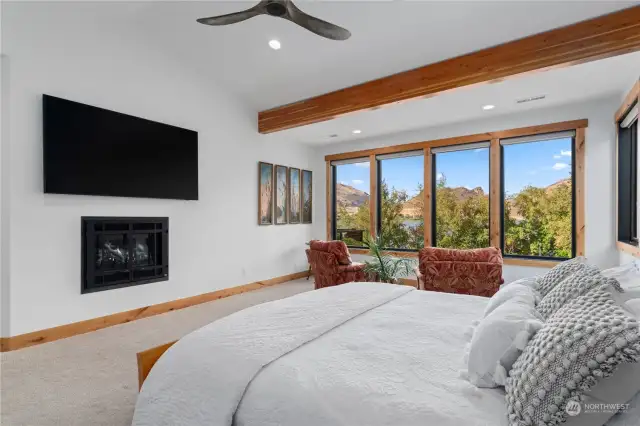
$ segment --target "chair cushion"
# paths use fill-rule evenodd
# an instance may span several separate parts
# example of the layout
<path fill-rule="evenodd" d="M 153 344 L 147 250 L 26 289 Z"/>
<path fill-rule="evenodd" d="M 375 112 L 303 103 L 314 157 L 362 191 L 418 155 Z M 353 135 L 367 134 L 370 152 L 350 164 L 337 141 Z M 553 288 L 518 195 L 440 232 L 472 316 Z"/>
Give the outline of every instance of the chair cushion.
<path fill-rule="evenodd" d="M 497 263 L 502 264 L 502 257 L 501 252 L 498 248 L 491 247 L 476 249 L 463 250 L 432 247 L 426 247 L 419 251 L 419 266 L 421 274 L 426 275 L 427 263 L 440 262 L 458 262 L 481 263 Z"/>
<path fill-rule="evenodd" d="M 312 240 L 310 243 L 310 248 L 313 250 L 321 251 L 333 254 L 340 265 L 350 265 L 352 262 L 350 256 L 349 251 L 346 245 L 343 241 L 328 241 Z"/>

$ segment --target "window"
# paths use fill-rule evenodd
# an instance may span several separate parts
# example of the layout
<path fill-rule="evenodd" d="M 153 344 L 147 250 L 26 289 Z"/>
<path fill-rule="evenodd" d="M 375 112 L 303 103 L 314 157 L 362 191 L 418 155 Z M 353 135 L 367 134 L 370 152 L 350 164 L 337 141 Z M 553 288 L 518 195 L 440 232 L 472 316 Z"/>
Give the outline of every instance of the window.
<path fill-rule="evenodd" d="M 369 158 L 332 162 L 332 170 L 333 176 L 332 183 L 334 187 L 333 194 L 333 238 L 344 241 L 349 247 L 364 247 L 364 243 L 369 236 L 370 228 L 370 165 Z"/>
<path fill-rule="evenodd" d="M 415 257 L 415 252 L 427 245 L 444 248 L 470 249 L 494 246 L 501 248 L 507 264 L 545 266 L 585 253 L 585 213 L 584 209 L 585 155 L 587 119 L 448 138 L 325 156 L 330 182 L 328 188 L 330 221 L 326 238 L 343 240 L 358 254 L 366 253 L 366 243 L 372 234 L 382 237 L 383 246 L 395 256 Z M 633 107 L 630 115 L 618 116 L 620 164 L 619 171 L 619 240 L 637 245 L 640 221 L 637 195 L 639 179 L 637 167 L 639 161 L 637 108 Z"/>
<path fill-rule="evenodd" d="M 432 179 L 435 195 L 435 200 L 432 216 L 436 219 L 433 223 L 434 246 L 446 248 L 465 249 L 485 247 L 489 246 L 489 142 L 478 143 L 433 149 L 432 162 L 433 175 Z"/>
<path fill-rule="evenodd" d="M 502 229 L 503 251 L 506 256 L 564 259 L 575 256 L 574 179 L 574 149 L 575 131 L 500 140 L 502 148 L 502 191 L 503 224 Z"/>
<path fill-rule="evenodd" d="M 424 247 L 424 151 L 417 151 L 377 156 L 378 172 L 378 215 L 377 233 L 382 237 L 386 247 L 395 250 L 418 250 Z"/>
<path fill-rule="evenodd" d="M 638 155 L 640 154 L 638 150 L 638 105 L 636 104 L 618 124 L 618 240 L 626 243 L 638 244 L 638 222 L 639 218 L 638 211 L 637 195 L 638 191 Z"/>

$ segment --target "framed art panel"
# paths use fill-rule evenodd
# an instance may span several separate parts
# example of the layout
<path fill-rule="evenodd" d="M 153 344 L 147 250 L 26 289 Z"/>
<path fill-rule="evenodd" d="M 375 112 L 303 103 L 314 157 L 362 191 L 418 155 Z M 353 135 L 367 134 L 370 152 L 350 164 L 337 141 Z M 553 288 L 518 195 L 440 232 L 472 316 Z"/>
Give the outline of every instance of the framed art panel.
<path fill-rule="evenodd" d="M 312 171 L 302 170 L 302 223 L 308 224 L 312 222 L 313 200 L 312 181 Z"/>
<path fill-rule="evenodd" d="M 259 185 L 258 202 L 259 212 L 258 216 L 259 220 L 259 225 L 269 225 L 273 224 L 274 198 L 274 193 L 273 189 L 274 181 L 274 169 L 273 164 L 261 162 L 259 162 L 258 185 Z"/>
<path fill-rule="evenodd" d="M 286 166 L 276 165 L 275 168 L 275 225 L 288 224 L 287 216 L 288 212 L 288 169 Z"/>
<path fill-rule="evenodd" d="M 297 224 L 301 223 L 301 182 L 300 169 L 296 168 L 289 168 L 289 224 Z"/>

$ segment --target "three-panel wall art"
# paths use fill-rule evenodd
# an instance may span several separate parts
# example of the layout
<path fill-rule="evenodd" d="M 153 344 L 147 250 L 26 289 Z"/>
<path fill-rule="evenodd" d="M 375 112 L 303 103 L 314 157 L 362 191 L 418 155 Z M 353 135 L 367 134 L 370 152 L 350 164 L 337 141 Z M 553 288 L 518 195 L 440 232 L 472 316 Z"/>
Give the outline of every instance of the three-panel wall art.
<path fill-rule="evenodd" d="M 313 206 L 312 189 L 312 172 L 307 170 L 268 163 L 259 162 L 258 175 L 258 191 L 259 225 L 272 225 L 312 223 L 312 210 Z"/>

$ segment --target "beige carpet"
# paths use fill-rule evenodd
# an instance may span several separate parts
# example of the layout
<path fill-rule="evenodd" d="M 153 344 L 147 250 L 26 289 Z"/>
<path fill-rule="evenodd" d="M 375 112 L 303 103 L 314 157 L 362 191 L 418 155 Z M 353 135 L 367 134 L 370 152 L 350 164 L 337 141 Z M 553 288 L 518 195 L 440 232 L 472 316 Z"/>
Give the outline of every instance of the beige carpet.
<path fill-rule="evenodd" d="M 0 425 L 5 426 L 130 426 L 137 394 L 137 380 L 136 353 L 149 348 L 174 340 L 216 319 L 255 304 L 282 298 L 313 289 L 313 282 L 302 279 L 149 318 L 42 345 L 2 354 Z"/>

